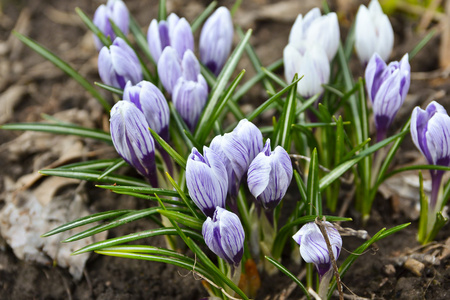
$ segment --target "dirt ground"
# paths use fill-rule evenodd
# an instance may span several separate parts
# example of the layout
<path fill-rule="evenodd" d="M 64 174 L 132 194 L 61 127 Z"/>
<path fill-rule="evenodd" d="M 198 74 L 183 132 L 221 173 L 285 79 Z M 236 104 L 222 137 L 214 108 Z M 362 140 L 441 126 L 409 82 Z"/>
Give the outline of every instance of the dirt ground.
<path fill-rule="evenodd" d="M 63 110 L 77 109 L 78 115 L 75 119 L 79 124 L 100 128 L 107 128 L 107 119 L 98 103 L 73 80 L 17 40 L 10 32 L 14 29 L 34 39 L 67 61 L 91 82 L 99 81 L 97 70 L 97 54 L 92 41 L 92 37 L 74 11 L 79 6 L 90 18 L 102 1 L 94 0 L 58 1 L 0 0 L 0 124 L 16 122 L 34 122 L 42 120 L 42 114 L 52 115 Z M 398 182 L 404 183 L 406 177 L 400 177 L 390 185 L 384 185 L 383 194 L 376 199 L 371 220 L 365 229 L 372 235 L 384 227 L 388 228 L 414 220 L 410 227 L 378 243 L 378 252 L 369 251 L 359 258 L 342 280 L 348 288 L 344 293 L 370 299 L 450 299 L 450 226 L 446 225 L 431 246 L 422 249 L 416 241 L 417 224 L 414 201 L 408 202 L 398 188 Z M 197 299 L 208 296 L 200 281 L 186 270 L 158 263 L 92 255 L 80 280 L 74 280 L 66 269 L 19 260 L 5 243 L 0 242 L 0 299 Z M 235 22 L 245 29 L 254 28 L 252 43 L 265 66 L 282 57 L 282 51 L 287 42 L 290 28 L 298 13 L 304 13 L 314 6 L 320 6 L 321 1 L 288 1 L 246 0 L 235 17 Z M 439 63 L 441 38 L 438 33 L 412 62 L 412 82 L 410 92 L 392 127 L 392 132 L 398 130 L 409 116 L 413 107 L 435 99 L 450 109 L 450 84 L 447 73 Z M 58 160 L 58 139 L 48 139 L 45 146 L 20 147 L 15 142 L 22 132 L 0 130 L 0 209 L 4 204 L 9 186 L 24 175 L 34 173 Z M 409 13 L 397 12 L 390 16 L 395 32 L 395 47 L 391 59 L 398 60 L 415 46 L 430 28 L 439 28 L 437 21 L 443 15 L 433 16 L 431 23 L 420 24 L 421 19 Z M 142 209 L 150 204 L 144 200 L 118 195 L 95 188 L 92 183 L 81 186 L 86 195 L 88 210 L 97 212 L 115 209 Z M 262 287 L 256 299 L 297 299 L 303 297 L 297 288 L 283 298 L 292 282 L 281 274 L 270 277 L 262 274 Z M 129 9 L 145 31 L 150 21 L 157 16 L 157 1 L 134 1 L 126 1 Z M 192 21 L 210 1 L 168 1 L 168 12 L 175 12 Z M 355 0 L 338 0 L 331 3 L 331 8 L 338 11 L 344 38 L 360 2 Z M 394 162 L 397 166 L 424 162 L 408 136 Z M 82 138 L 81 147 L 93 158 L 115 157 L 114 148 Z M 150 221 L 142 220 L 109 231 L 109 238 L 154 227 Z M 245 109 L 250 110 L 268 97 L 261 88 L 254 89 L 241 100 Z M 344 250 L 340 260 L 363 242 L 359 238 L 344 238 Z M 352 217 L 357 221 L 341 225 L 363 230 L 358 221 L 359 217 L 350 205 L 344 216 Z M 282 260 L 294 274 L 299 274 L 302 268 L 287 255 Z M 254 74 L 248 60 L 245 56 L 238 68 L 246 68 L 248 79 Z M 153 238 L 144 241 L 155 246 L 165 246 L 165 239 Z M 81 185 L 75 182 L 57 193 L 71 193 Z M 351 63 L 355 74 L 362 74 L 357 61 Z M 409 193 L 417 196 L 417 188 L 405 186 Z M 38 178 L 29 185 L 36 186 L 43 182 Z M 230 8 L 232 1 L 218 1 Z M 425 30 L 419 31 L 417 26 L 422 26 Z"/>

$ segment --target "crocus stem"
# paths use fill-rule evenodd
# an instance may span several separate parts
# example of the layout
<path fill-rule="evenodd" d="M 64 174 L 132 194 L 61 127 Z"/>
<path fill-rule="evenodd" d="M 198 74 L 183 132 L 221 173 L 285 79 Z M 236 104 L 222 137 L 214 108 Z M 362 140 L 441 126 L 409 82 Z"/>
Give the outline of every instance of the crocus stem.
<path fill-rule="evenodd" d="M 158 149 L 166 165 L 168 173 L 172 176 L 173 176 L 173 165 L 172 160 L 170 156 L 162 147 L 158 147 Z"/>
<path fill-rule="evenodd" d="M 429 211 L 431 211 L 435 212 L 437 201 L 438 203 L 439 192 L 441 188 L 442 176 L 443 178 L 444 171 L 434 170 L 430 170 L 432 182 L 431 194 L 430 203 L 430 207 Z M 438 210 L 441 207 L 437 207 Z"/>

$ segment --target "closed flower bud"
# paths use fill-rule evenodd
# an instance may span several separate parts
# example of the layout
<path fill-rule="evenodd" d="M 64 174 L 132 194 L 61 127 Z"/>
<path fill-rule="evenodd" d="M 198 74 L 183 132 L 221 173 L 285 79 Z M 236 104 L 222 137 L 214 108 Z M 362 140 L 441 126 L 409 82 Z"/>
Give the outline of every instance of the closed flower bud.
<path fill-rule="evenodd" d="M 170 113 L 167 101 L 159 89 L 153 84 L 147 81 L 142 81 L 133 86 L 129 81 L 124 89 L 123 100 L 128 100 L 135 104 L 137 108 L 142 111 L 148 123 L 149 127 L 161 136 L 164 140 L 168 141 L 169 137 L 169 129 L 168 129 L 170 117 Z"/>
<path fill-rule="evenodd" d="M 267 139 L 265 146 L 262 152 L 257 155 L 250 165 L 248 171 L 247 183 L 250 191 L 253 195 L 262 205 L 266 209 L 272 209 L 277 206 L 286 193 L 292 179 L 293 171 L 290 157 L 284 148 L 277 146 L 273 152 L 270 150 L 270 139 Z"/>
<path fill-rule="evenodd" d="M 180 58 L 182 58 L 186 50 L 194 51 L 194 40 L 190 25 L 185 18 L 179 18 L 176 14 L 171 13 L 166 21 L 164 20 L 159 22 L 154 19 L 150 24 L 147 35 L 148 46 L 151 54 L 156 63 L 158 63 L 164 49 L 168 46 L 172 46 Z"/>
<path fill-rule="evenodd" d="M 394 35 L 392 26 L 387 16 L 383 12 L 378 0 L 372 0 L 367 9 L 364 5 L 360 5 L 356 16 L 355 29 L 355 49 L 362 64 L 366 65 L 374 53 L 378 53 L 384 61 L 388 60 L 393 48 L 394 40 Z"/>
<path fill-rule="evenodd" d="M 203 148 L 203 157 L 194 146 L 188 158 L 186 168 L 186 184 L 191 198 L 200 210 L 208 217 L 212 217 L 217 207 L 225 207 L 225 203 L 227 192 L 228 181 L 225 167 L 221 159 L 212 150 L 207 147 Z"/>
<path fill-rule="evenodd" d="M 426 110 L 416 107 L 413 111 L 411 118 L 411 134 L 413 142 L 426 158 L 429 164 L 445 166 L 450 166 L 450 118 L 445 109 L 441 105 L 434 101 L 427 106 Z M 430 170 L 432 181 L 432 189 L 430 205 L 433 210 L 436 206 L 438 194 L 444 171 L 436 170 Z"/>
<path fill-rule="evenodd" d="M 245 237 L 245 233 L 240 220 L 237 215 L 220 207 L 217 207 L 212 218 L 209 216 L 203 225 L 202 232 L 205 242 L 209 249 L 233 267 L 238 267 L 243 256 L 243 249 Z"/>
<path fill-rule="evenodd" d="M 129 31 L 129 13 L 127 8 L 124 2 L 120 0 L 108 0 L 107 5 L 100 5 L 97 9 L 95 13 L 93 18 L 93 22 L 106 37 L 110 37 L 113 41 L 116 37 L 111 25 L 110 18 L 124 34 L 127 35 Z M 99 51 L 104 46 L 97 36 L 94 34 L 94 39 L 96 47 Z"/>
<path fill-rule="evenodd" d="M 304 225 L 292 238 L 300 245 L 300 253 L 304 261 L 308 263 L 314 263 L 319 274 L 320 278 L 331 269 L 332 265 L 329 252 L 324 238 L 317 224 L 311 222 Z M 338 231 L 334 228 L 332 224 L 326 221 L 327 222 L 323 222 L 333 253 L 335 260 L 338 258 L 342 247 L 342 239 Z"/>
<path fill-rule="evenodd" d="M 298 51 L 295 47 L 288 43 L 284 50 L 283 55 L 286 81 L 291 82 L 295 74 L 297 73 L 299 77 L 305 76 L 298 83 L 297 90 L 299 94 L 306 98 L 309 98 L 318 93 L 323 92 L 322 84 L 328 83 L 330 75 L 330 65 L 326 53 L 320 46 L 316 45 L 303 49 L 304 52 Z"/>
<path fill-rule="evenodd" d="M 242 119 L 233 131 L 222 136 L 217 136 L 211 141 L 210 148 L 219 155 L 227 169 L 228 181 L 228 191 L 231 196 L 237 196 L 242 177 L 247 173 L 248 168 L 253 160 L 263 148 L 263 138 L 259 129 L 252 123 L 246 119 Z"/>
<path fill-rule="evenodd" d="M 126 162 L 132 166 L 142 175 L 155 187 L 157 186 L 155 155 L 154 151 L 155 147 L 154 141 L 148 129 L 148 124 L 142 112 L 132 103 L 128 101 L 118 101 L 113 107 L 111 111 L 110 124 L 111 135 L 114 146 L 119 154 Z"/>
<path fill-rule="evenodd" d="M 368 96 L 372 103 L 373 111 L 379 140 L 384 139 L 387 130 L 404 101 L 408 92 L 410 85 L 410 65 L 408 59 L 408 54 L 404 55 L 400 62 L 395 61 L 387 65 L 376 52 L 372 57 L 367 66 L 365 73 L 366 87 Z"/>
<path fill-rule="evenodd" d="M 219 7 L 206 21 L 201 31 L 199 44 L 200 52 L 200 58 L 203 64 L 208 68 L 217 76 L 222 69 L 230 53 L 232 45 L 233 35 L 233 27 L 231 15 L 229 11 L 226 7 Z"/>
<path fill-rule="evenodd" d="M 142 70 L 138 59 L 132 48 L 122 39 L 118 36 L 109 48 L 105 46 L 100 50 L 98 61 L 98 68 L 100 77 L 105 84 L 123 89 L 129 80 L 132 84 L 136 84 L 142 80 Z"/>
<path fill-rule="evenodd" d="M 330 13 L 322 16 L 320 12 L 319 8 L 312 8 L 304 17 L 300 14 L 297 18 L 291 30 L 289 38 L 289 43 L 300 52 L 306 45 L 311 45 L 316 44 L 322 48 L 325 52 L 329 61 L 331 61 L 335 55 L 339 46 L 340 34 L 337 16 L 335 13 Z"/>

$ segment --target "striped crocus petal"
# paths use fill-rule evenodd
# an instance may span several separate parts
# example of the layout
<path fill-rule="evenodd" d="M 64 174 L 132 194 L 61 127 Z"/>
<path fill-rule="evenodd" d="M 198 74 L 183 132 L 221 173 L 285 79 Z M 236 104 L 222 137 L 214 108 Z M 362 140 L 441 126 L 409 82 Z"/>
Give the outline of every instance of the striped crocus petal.
<path fill-rule="evenodd" d="M 157 185 L 155 154 L 154 155 L 155 146 L 154 141 L 148 129 L 148 124 L 143 114 L 135 105 L 128 101 L 118 101 L 113 107 L 111 111 L 110 124 L 111 135 L 114 146 L 119 154 L 126 162 L 132 166 L 142 175 L 147 178 L 152 185 L 156 187 Z"/>
<path fill-rule="evenodd" d="M 232 266 L 237 267 L 239 265 L 243 255 L 243 248 L 245 237 L 245 233 L 242 225 L 237 215 L 220 207 L 217 207 L 212 218 L 209 216 L 203 225 L 202 232 L 205 242 L 209 249 Z"/>
<path fill-rule="evenodd" d="M 106 37 L 110 37 L 112 41 L 116 38 L 115 34 L 110 23 L 110 18 L 114 22 L 119 29 L 126 35 L 128 34 L 129 30 L 129 13 L 127 8 L 124 2 L 120 0 L 109 0 L 106 5 L 100 5 L 97 9 L 95 13 L 93 18 L 93 22 Z M 104 46 L 99 39 L 95 34 L 94 39 L 96 47 L 99 51 Z"/>
<path fill-rule="evenodd" d="M 303 58 L 299 68 L 297 71 L 299 77 L 304 76 L 303 79 L 298 82 L 298 93 L 304 97 L 309 98 L 315 95 L 315 94 L 323 92 L 322 84 L 328 83 L 330 75 L 330 65 L 328 60 L 327 55 L 323 48 L 317 45 L 314 45 L 305 51 Z"/>
<path fill-rule="evenodd" d="M 314 263 L 319 274 L 320 278 L 333 267 L 332 266 L 329 252 L 324 238 L 317 224 L 311 222 L 304 225 L 292 238 L 300 245 L 300 253 L 305 262 L 310 263 Z M 338 231 L 334 228 L 332 224 L 326 221 L 324 224 L 331 246 L 335 260 L 338 258 L 342 247 L 342 239 Z"/>
<path fill-rule="evenodd" d="M 225 207 L 225 202 L 227 193 L 228 181 L 225 167 L 222 161 L 212 150 L 205 146 L 203 150 L 204 155 L 202 156 L 194 146 L 191 153 L 188 158 L 186 168 L 186 183 L 190 196 L 199 209 L 208 217 L 212 217 L 217 207 Z"/>
<path fill-rule="evenodd" d="M 135 104 L 143 113 L 148 123 L 150 128 L 160 135 L 164 140 L 168 141 L 169 137 L 169 131 L 168 129 L 170 117 L 170 113 L 167 101 L 159 89 L 153 84 L 147 81 L 142 81 L 133 86 L 129 81 L 124 89 L 123 100 L 128 100 Z"/>
<path fill-rule="evenodd" d="M 227 8 L 222 6 L 217 9 L 206 21 L 201 31 L 199 44 L 200 52 L 200 57 L 203 64 L 208 68 L 217 76 L 220 72 L 226 61 L 230 53 L 232 45 L 233 35 L 233 26 L 230 12 Z"/>
<path fill-rule="evenodd" d="M 289 43 L 296 48 L 299 49 L 306 39 L 307 33 L 312 23 L 321 16 L 320 9 L 316 7 L 312 9 L 304 16 L 301 14 L 298 15 L 294 23 L 290 32 L 289 39 Z"/>
<path fill-rule="evenodd" d="M 250 191 L 253 195 L 262 205 L 266 209 L 272 209 L 277 206 L 286 193 L 292 179 L 293 170 L 290 158 L 287 152 L 282 147 L 277 146 L 273 152 L 270 149 L 270 139 L 268 139 L 262 152 L 258 154 L 249 166 L 247 180 L 248 186 Z"/>
<path fill-rule="evenodd" d="M 178 80 L 182 75 L 182 61 L 179 57 L 175 49 L 171 46 L 167 46 L 163 51 L 160 58 L 158 62 L 158 74 L 162 84 L 168 93 L 172 94 L 175 86 Z"/>

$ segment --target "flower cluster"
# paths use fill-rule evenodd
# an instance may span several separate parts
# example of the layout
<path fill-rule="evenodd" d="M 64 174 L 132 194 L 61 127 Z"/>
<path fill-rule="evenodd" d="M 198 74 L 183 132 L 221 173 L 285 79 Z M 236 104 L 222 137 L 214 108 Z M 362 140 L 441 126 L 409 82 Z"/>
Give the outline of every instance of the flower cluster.
<path fill-rule="evenodd" d="M 233 131 L 222 136 L 217 136 L 213 139 L 209 148 L 205 146 L 203 150 L 203 157 L 195 147 L 188 159 L 186 170 L 186 182 L 190 197 L 194 202 L 208 218 L 203 227 L 203 233 L 205 241 L 211 250 L 222 258 L 228 261 L 239 262 L 242 257 L 243 238 L 244 234 L 239 218 L 233 213 L 225 210 L 227 193 L 232 197 L 236 196 L 243 177 L 247 175 L 247 182 L 250 191 L 261 205 L 267 209 L 272 209 L 277 206 L 285 194 L 292 178 L 293 171 L 289 155 L 284 149 L 278 146 L 273 153 L 270 149 L 270 139 L 263 148 L 262 134 L 256 126 L 244 118 L 239 123 Z M 238 228 L 237 233 L 220 225 L 212 225 L 222 220 L 226 225 L 228 221 L 234 228 Z M 212 233 L 223 228 L 221 236 Z M 233 249 L 233 256 L 222 249 Z M 226 234 L 230 238 L 222 238 Z M 233 203 L 229 204 L 233 209 Z"/>

